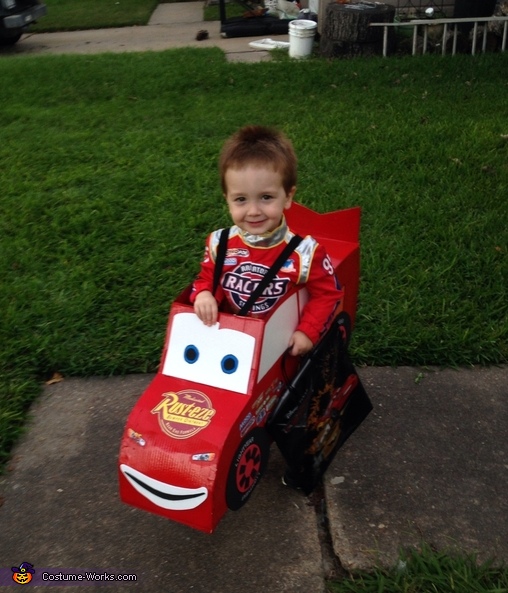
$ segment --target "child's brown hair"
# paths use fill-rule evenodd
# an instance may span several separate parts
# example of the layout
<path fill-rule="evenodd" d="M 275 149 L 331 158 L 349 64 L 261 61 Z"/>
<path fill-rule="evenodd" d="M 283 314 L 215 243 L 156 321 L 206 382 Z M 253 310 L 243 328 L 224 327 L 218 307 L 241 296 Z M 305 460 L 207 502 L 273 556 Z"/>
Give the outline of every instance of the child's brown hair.
<path fill-rule="evenodd" d="M 222 189 L 225 194 L 227 190 L 225 176 L 228 169 L 239 169 L 251 164 L 271 167 L 276 171 L 281 173 L 283 186 L 287 194 L 296 185 L 297 177 L 297 158 L 291 142 L 282 132 L 268 127 L 250 125 L 242 128 L 230 137 L 225 143 L 220 156 L 219 167 Z"/>

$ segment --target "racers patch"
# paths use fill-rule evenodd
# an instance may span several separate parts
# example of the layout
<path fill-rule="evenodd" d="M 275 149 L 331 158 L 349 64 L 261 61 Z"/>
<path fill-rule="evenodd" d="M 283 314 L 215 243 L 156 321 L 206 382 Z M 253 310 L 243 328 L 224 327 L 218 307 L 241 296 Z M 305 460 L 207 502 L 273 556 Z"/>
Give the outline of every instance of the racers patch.
<path fill-rule="evenodd" d="M 269 270 L 269 267 L 260 264 L 249 262 L 238 265 L 233 271 L 225 273 L 222 283 L 223 289 L 229 294 L 231 299 L 239 309 L 241 308 L 255 290 L 259 283 Z M 286 293 L 290 279 L 276 276 L 265 289 L 251 309 L 252 313 L 264 313 L 272 309 L 277 302 Z"/>

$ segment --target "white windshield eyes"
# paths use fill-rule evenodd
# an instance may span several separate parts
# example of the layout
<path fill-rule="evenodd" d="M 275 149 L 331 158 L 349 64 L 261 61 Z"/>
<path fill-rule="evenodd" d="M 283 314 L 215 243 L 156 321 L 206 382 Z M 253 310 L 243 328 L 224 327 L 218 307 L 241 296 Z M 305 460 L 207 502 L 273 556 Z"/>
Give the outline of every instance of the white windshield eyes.
<path fill-rule="evenodd" d="M 229 329 L 221 329 L 219 323 L 211 327 L 205 326 L 194 313 L 177 313 L 173 318 L 168 344 L 168 348 L 163 367 L 163 374 L 192 382 L 246 394 L 253 364 L 255 345 L 256 340 L 253 336 L 237 330 Z"/>

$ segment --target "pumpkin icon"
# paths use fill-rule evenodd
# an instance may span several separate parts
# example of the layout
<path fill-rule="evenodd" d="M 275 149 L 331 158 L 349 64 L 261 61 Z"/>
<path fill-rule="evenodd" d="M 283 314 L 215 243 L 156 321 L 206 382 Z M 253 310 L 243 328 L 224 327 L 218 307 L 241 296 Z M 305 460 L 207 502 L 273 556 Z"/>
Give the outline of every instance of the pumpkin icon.
<path fill-rule="evenodd" d="M 13 581 L 21 585 L 28 584 L 32 580 L 32 576 L 35 572 L 32 565 L 27 562 L 22 562 L 19 567 L 12 567 L 11 569 L 13 573 L 12 577 Z"/>

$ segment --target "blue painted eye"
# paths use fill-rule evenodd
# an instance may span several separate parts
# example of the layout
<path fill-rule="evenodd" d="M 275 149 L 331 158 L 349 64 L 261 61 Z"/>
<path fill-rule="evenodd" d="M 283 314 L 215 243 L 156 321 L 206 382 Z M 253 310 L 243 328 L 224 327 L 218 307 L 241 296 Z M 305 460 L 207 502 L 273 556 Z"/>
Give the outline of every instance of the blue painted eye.
<path fill-rule="evenodd" d="M 187 363 L 192 364 L 196 362 L 198 360 L 199 356 L 199 351 L 197 347 L 193 345 L 188 345 L 185 349 L 184 354 L 184 358 Z"/>
<path fill-rule="evenodd" d="M 224 356 L 221 362 L 221 367 L 223 372 L 227 374 L 232 374 L 237 370 L 238 366 L 238 360 L 233 354 L 229 354 Z"/>

